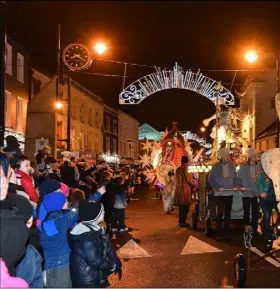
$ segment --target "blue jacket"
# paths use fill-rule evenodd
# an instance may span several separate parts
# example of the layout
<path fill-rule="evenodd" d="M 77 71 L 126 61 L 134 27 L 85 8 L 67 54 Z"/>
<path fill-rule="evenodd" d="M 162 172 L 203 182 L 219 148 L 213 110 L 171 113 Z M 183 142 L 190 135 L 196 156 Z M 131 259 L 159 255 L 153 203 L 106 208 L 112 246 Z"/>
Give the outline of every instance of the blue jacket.
<path fill-rule="evenodd" d="M 234 190 L 230 191 L 226 191 L 220 192 L 219 189 L 222 188 L 227 189 L 231 189 L 234 187 L 238 186 L 238 182 L 236 170 L 235 165 L 231 162 L 224 164 L 220 161 L 214 165 L 209 175 L 208 179 L 211 186 L 215 191 L 215 196 L 231 196 L 235 194 Z M 228 168 L 230 177 L 224 177 L 223 174 L 223 166 L 227 166 Z"/>
<path fill-rule="evenodd" d="M 74 288 L 104 288 L 110 285 L 108 281 L 108 276 L 113 273 L 114 268 L 121 267 L 121 262 L 114 252 L 109 239 L 107 235 L 100 230 L 95 232 L 92 228 L 88 227 L 91 231 L 76 235 L 69 233 L 69 245 L 71 249 L 70 260 L 70 272 L 72 283 Z"/>
<path fill-rule="evenodd" d="M 78 209 L 73 209 L 71 210 L 63 210 L 50 213 L 42 224 L 42 230 L 43 231 L 39 232 L 40 242 L 44 253 L 45 265 L 44 263 L 45 270 L 62 266 L 69 264 L 69 259 L 70 249 L 68 245 L 67 238 L 67 231 L 71 228 L 77 223 L 78 219 Z M 51 226 L 53 225 L 48 223 L 50 220 L 54 221 L 55 226 Z M 46 230 L 50 231 L 51 235 L 46 233 Z M 47 223 L 50 226 L 46 227 Z"/>
<path fill-rule="evenodd" d="M 23 259 L 18 265 L 16 268 L 16 276 L 23 279 L 29 284 L 29 288 L 43 288 L 44 286 L 43 282 L 42 263 L 42 258 L 40 254 L 33 246 L 29 244 L 27 247 L 25 255 Z"/>
<path fill-rule="evenodd" d="M 117 191 L 115 195 L 115 199 L 114 208 L 117 209 L 125 209 L 127 206 L 126 194 L 125 194 L 124 190 L 121 190 L 121 189 Z"/>

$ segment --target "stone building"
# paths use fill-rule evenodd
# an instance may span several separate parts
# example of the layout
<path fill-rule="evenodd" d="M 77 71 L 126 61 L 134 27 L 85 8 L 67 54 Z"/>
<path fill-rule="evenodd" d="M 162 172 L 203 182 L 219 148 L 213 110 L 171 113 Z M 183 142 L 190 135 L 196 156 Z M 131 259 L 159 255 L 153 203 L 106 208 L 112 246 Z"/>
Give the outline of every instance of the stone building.
<path fill-rule="evenodd" d="M 264 72 L 249 76 L 246 80 L 243 87 L 241 92 L 239 93 L 240 101 L 240 108 L 242 115 L 242 137 L 248 140 L 250 145 L 256 146 L 258 136 L 276 121 L 277 117 L 274 100 L 276 93 L 276 80 L 275 69 L 265 69 Z M 269 142 L 269 148 L 275 147 L 275 139 Z M 261 148 L 255 147 L 259 150 Z"/>
<path fill-rule="evenodd" d="M 65 74 L 64 79 L 59 86 L 59 100 L 64 106 L 60 109 L 56 109 L 56 76 L 51 76 L 34 69 L 32 79 L 32 96 L 28 108 L 26 140 L 27 148 L 26 152 L 28 156 L 32 157 L 38 148 L 38 142 L 43 139 L 52 147 L 54 156 L 60 150 L 66 150 L 67 130 L 67 116 L 68 94 L 68 87 Z M 71 84 L 71 149 L 77 157 L 86 157 L 91 159 L 95 159 L 97 155 L 103 151 L 103 140 L 101 131 L 103 120 L 103 102 L 101 98 L 85 88 L 72 79 Z"/>
<path fill-rule="evenodd" d="M 26 125 L 27 107 L 29 98 L 30 90 L 30 79 L 29 56 L 24 50 L 11 39 L 7 38 L 5 59 L 6 59 L 5 67 L 6 71 L 5 102 L 5 130 L 4 134 L 6 138 L 7 135 L 12 135 L 16 137 L 21 145 L 21 148 L 24 152 L 25 137 Z"/>
<path fill-rule="evenodd" d="M 139 121 L 120 110 L 118 111 L 119 123 L 119 155 L 121 159 L 121 163 L 126 164 L 137 164 L 136 158 L 137 160 L 139 153 L 138 135 L 139 123 Z"/>

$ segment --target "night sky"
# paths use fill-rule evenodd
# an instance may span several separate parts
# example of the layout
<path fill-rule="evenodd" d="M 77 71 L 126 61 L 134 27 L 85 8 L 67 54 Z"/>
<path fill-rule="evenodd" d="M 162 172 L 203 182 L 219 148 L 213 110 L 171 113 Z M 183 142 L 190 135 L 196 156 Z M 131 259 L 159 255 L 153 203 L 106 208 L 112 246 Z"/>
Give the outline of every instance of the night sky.
<path fill-rule="evenodd" d="M 57 24 L 62 24 L 62 47 L 72 42 L 79 42 L 91 47 L 96 40 L 105 40 L 109 47 L 109 52 L 103 58 L 117 61 L 160 66 L 162 68 L 172 68 L 175 62 L 187 69 L 201 70 L 222 69 L 253 69 L 243 62 L 243 54 L 246 48 L 256 47 L 260 53 L 270 52 L 280 46 L 280 23 L 279 19 L 280 3 L 267 1 L 260 2 L 242 1 L 213 1 L 209 2 L 197 1 L 193 2 L 165 1 L 87 1 L 70 1 L 52 2 L 34 1 L 8 2 L 8 35 L 20 44 L 30 53 L 33 64 L 47 72 L 56 73 L 56 58 Z M 198 132 L 202 120 L 214 113 L 214 105 L 206 98 L 193 92 L 185 90 L 167 90 L 155 94 L 149 97 L 140 104 L 133 106 L 119 106 L 122 110 L 139 119 L 141 125 L 146 122 L 158 129 L 163 130 L 166 126 L 170 126 L 172 121 L 178 121 L 180 129 Z M 90 74 L 94 72 L 120 75 L 124 74 L 124 66 L 120 64 L 110 63 L 98 60 L 94 62 L 91 68 L 83 73 L 74 73 L 74 78 L 86 87 L 102 97 L 109 106 L 118 107 L 118 96 L 121 90 L 122 82 L 122 77 L 97 76 Z M 135 67 L 129 66 L 127 72 L 127 84 L 135 80 L 139 77 L 154 72 L 154 68 Z M 235 72 L 223 72 L 201 71 L 206 75 L 222 82 L 225 86 L 229 88 Z M 248 72 L 239 72 L 232 90 L 237 89 Z"/>

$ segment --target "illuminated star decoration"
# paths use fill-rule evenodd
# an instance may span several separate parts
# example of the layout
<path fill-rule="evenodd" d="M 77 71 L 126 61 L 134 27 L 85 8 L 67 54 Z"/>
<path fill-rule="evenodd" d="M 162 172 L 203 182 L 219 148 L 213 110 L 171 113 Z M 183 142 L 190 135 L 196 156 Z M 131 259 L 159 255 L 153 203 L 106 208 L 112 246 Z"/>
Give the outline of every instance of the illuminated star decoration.
<path fill-rule="evenodd" d="M 152 151 L 158 151 L 161 147 L 161 146 L 160 142 L 154 141 L 153 144 Z"/>
<path fill-rule="evenodd" d="M 139 161 L 142 167 L 142 168 L 147 166 L 150 165 L 150 158 L 146 152 L 143 156 L 140 156 L 141 160 Z"/>
<path fill-rule="evenodd" d="M 148 183 L 151 183 L 153 180 L 155 176 L 155 175 L 154 171 L 148 170 L 147 169 L 144 173 L 144 174 L 146 177 L 145 181 Z"/>
<path fill-rule="evenodd" d="M 152 143 L 150 143 L 147 139 L 146 143 L 142 143 L 143 146 L 141 150 L 144 150 L 148 152 L 152 149 Z"/>

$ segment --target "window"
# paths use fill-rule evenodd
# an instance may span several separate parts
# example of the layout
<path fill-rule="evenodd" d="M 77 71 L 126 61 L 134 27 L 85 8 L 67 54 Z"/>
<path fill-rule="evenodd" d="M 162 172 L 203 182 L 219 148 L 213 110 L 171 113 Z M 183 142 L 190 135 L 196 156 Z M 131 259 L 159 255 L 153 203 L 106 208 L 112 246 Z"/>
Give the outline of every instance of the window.
<path fill-rule="evenodd" d="M 110 137 L 106 137 L 106 153 L 110 153 Z"/>
<path fill-rule="evenodd" d="M 71 109 L 71 116 L 74 120 L 76 117 L 76 100 L 74 99 L 72 100 Z"/>
<path fill-rule="evenodd" d="M 12 75 L 12 46 L 7 43 L 6 44 L 6 50 L 5 59 L 6 73 L 10 75 Z"/>
<path fill-rule="evenodd" d="M 23 120 L 23 100 L 21 98 L 17 98 L 17 104 L 16 108 L 17 114 L 16 113 L 17 119 L 17 130 L 20 131 L 21 131 L 24 125 Z"/>
<path fill-rule="evenodd" d="M 86 134 L 84 134 L 84 145 L 85 149 L 88 149 L 88 135 Z"/>
<path fill-rule="evenodd" d="M 117 143 L 116 139 L 113 139 L 113 153 L 116 154 L 117 152 Z"/>
<path fill-rule="evenodd" d="M 11 125 L 11 98 L 12 96 L 10 92 L 6 91 L 5 92 L 5 105 L 4 109 L 5 119 L 5 125 L 8 127 L 12 126 Z"/>
<path fill-rule="evenodd" d="M 110 132 L 110 118 L 106 116 L 106 122 L 105 127 L 105 131 Z"/>
<path fill-rule="evenodd" d="M 84 122 L 84 108 L 83 104 L 80 108 L 80 120 L 83 124 Z"/>
<path fill-rule="evenodd" d="M 89 112 L 89 117 L 88 122 L 90 126 L 91 124 L 91 127 L 93 123 L 92 120 L 92 109 L 90 109 Z"/>
<path fill-rule="evenodd" d="M 113 133 L 116 134 L 117 134 L 117 121 L 115 120 L 113 120 Z"/>
<path fill-rule="evenodd" d="M 80 136 L 79 140 L 80 150 L 83 150 L 84 146 L 84 132 L 82 131 L 80 131 Z"/>
<path fill-rule="evenodd" d="M 96 111 L 95 118 L 95 127 L 98 128 L 99 128 L 99 116 L 98 111 Z"/>
<path fill-rule="evenodd" d="M 129 149 L 128 156 L 131 157 L 132 157 L 132 145 L 130 142 L 128 145 Z"/>
<path fill-rule="evenodd" d="M 123 144 L 123 143 L 124 142 L 120 141 L 119 153 L 122 157 Z"/>
<path fill-rule="evenodd" d="M 24 56 L 19 53 L 17 53 L 17 80 L 22 83 L 24 83 Z"/>

